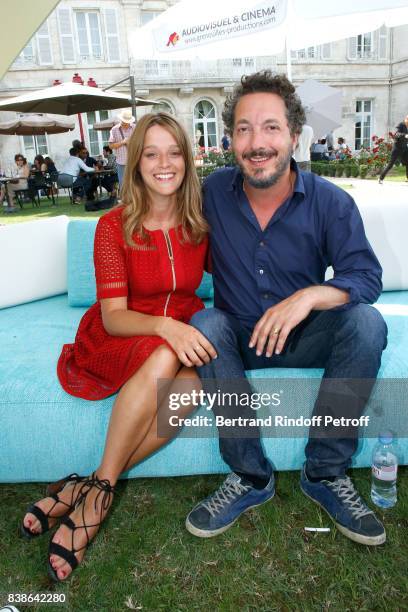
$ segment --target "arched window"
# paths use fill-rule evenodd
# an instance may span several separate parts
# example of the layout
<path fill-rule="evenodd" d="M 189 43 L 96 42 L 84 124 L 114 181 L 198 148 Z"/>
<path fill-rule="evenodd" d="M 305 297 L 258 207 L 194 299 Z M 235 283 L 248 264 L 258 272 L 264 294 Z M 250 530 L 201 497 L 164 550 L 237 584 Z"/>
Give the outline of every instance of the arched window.
<path fill-rule="evenodd" d="M 155 104 L 152 108 L 153 112 L 165 112 L 169 114 L 174 115 L 175 113 L 173 108 L 169 103 L 165 101 L 159 100 L 159 104 Z"/>
<path fill-rule="evenodd" d="M 213 147 L 217 147 L 217 124 L 216 111 L 214 106 L 209 100 L 201 100 L 196 105 L 194 109 L 194 134 L 195 144 L 206 149 Z"/>

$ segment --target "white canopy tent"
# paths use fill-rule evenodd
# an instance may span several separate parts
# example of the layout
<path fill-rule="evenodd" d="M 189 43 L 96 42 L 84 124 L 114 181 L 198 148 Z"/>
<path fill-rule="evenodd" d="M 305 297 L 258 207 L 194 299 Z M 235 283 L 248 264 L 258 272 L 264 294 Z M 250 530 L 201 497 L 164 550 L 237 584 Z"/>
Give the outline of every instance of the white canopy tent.
<path fill-rule="evenodd" d="M 384 25 L 391 27 L 408 22 L 408 0 L 343 0 L 339 3 L 326 0 L 221 0 L 208 0 L 204 3 L 182 0 L 134 33 L 131 42 L 133 55 L 137 58 L 180 60 L 192 59 L 196 57 L 211 59 L 278 54 L 286 49 L 288 61 L 288 75 L 291 79 L 290 51 L 337 40 L 377 29 Z"/>
<path fill-rule="evenodd" d="M 26 45 L 34 34 L 57 5 L 59 0 L 42 0 L 38 3 L 31 0 L 19 0 L 16 2 L 2 2 L 1 22 L 0 65 L 0 80 L 14 60 Z"/>

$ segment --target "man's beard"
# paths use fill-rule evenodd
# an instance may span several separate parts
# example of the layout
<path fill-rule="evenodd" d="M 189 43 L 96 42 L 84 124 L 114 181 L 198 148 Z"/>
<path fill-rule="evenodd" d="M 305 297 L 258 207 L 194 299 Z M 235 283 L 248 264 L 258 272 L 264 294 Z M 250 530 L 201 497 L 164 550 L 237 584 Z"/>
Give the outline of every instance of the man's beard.
<path fill-rule="evenodd" d="M 259 189 L 266 189 L 276 184 L 285 173 L 290 165 L 292 154 L 292 145 L 290 145 L 282 156 L 278 157 L 275 171 L 265 177 L 259 177 L 259 178 L 248 173 L 242 163 L 238 162 L 240 168 L 246 182 L 252 187 Z M 258 156 L 261 157 L 268 157 L 270 158 L 277 153 L 274 149 L 259 149 L 257 150 L 252 150 L 244 154 L 242 158 L 247 159 Z M 265 171 L 263 169 L 259 169 L 261 173 Z M 255 168 L 255 173 L 258 171 Z"/>

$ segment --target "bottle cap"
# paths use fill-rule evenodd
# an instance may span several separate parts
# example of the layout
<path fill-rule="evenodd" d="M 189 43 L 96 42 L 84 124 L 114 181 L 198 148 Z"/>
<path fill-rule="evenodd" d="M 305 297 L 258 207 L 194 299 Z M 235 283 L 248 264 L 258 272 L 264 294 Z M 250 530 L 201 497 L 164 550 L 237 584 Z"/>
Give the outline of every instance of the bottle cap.
<path fill-rule="evenodd" d="M 385 444 L 389 444 L 393 442 L 393 436 L 392 432 L 388 431 L 385 431 L 380 433 L 379 438 L 380 443 Z"/>

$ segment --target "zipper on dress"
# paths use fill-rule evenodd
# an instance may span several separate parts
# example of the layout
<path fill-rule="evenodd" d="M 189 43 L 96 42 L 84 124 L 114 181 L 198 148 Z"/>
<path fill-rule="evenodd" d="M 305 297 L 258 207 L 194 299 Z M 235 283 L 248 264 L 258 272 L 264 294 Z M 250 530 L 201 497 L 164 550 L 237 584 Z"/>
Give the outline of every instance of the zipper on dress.
<path fill-rule="evenodd" d="M 173 290 L 168 293 L 165 304 L 164 309 L 164 316 L 167 316 L 167 310 L 171 295 L 175 291 L 176 287 L 176 279 L 174 261 L 174 256 L 170 237 L 168 231 L 163 231 L 166 243 L 168 254 L 170 260 L 172 272 L 173 286 Z"/>

